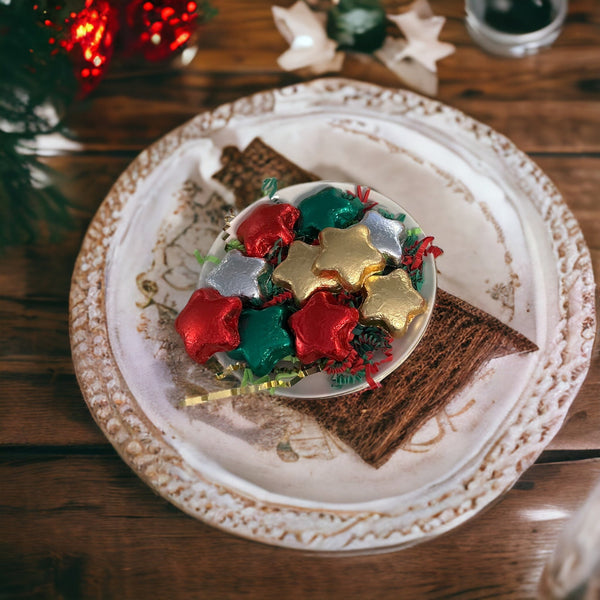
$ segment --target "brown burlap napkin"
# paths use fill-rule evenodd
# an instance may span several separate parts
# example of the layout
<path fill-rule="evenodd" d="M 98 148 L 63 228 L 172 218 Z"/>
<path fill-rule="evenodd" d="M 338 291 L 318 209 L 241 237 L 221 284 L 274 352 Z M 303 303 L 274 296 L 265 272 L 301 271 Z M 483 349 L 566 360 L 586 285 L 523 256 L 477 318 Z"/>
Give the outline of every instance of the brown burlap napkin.
<path fill-rule="evenodd" d="M 281 188 L 296 184 L 319 180 L 319 177 L 301 168 L 274 150 L 259 138 L 254 138 L 242 152 L 236 146 L 228 146 L 223 149 L 221 158 L 222 168 L 212 177 L 234 192 L 236 208 L 240 211 L 261 197 L 262 183 L 264 179 L 272 177 L 277 178 L 279 187 Z"/>
<path fill-rule="evenodd" d="M 487 361 L 511 354 L 535 351 L 538 347 L 522 335 L 487 313 L 442 290 L 438 290 L 436 302 L 430 322 L 423 338 L 409 358 L 382 382 L 382 387 L 356 394 L 316 400 L 281 398 L 281 402 L 312 417 L 347 444 L 369 464 L 379 468 L 423 424 L 444 408 L 455 395 L 468 384 Z"/>
<path fill-rule="evenodd" d="M 487 313 L 442 290 L 438 290 L 436 302 L 430 322 L 423 338 L 411 356 L 397 369 L 384 380 L 381 388 L 355 394 L 324 399 L 305 399 L 279 398 L 280 402 L 314 418 L 324 427 L 343 441 L 371 466 L 379 467 L 428 420 L 444 408 L 453 397 L 469 383 L 489 360 L 516 353 L 532 352 L 538 347 L 522 335 Z M 277 177 L 280 187 L 320 179 L 301 169 L 256 137 L 243 152 L 232 146 L 224 148 L 222 157 L 223 167 L 214 177 L 234 191 L 238 208 L 243 208 L 259 198 L 262 181 L 268 177 Z"/>

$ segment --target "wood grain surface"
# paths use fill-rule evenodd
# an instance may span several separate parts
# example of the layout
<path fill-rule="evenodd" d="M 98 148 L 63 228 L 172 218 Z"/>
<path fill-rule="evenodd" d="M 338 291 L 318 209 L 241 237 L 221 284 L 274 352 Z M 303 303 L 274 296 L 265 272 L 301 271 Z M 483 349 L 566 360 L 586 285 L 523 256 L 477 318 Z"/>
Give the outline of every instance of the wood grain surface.
<path fill-rule="evenodd" d="M 75 228 L 59 242 L 12 248 L 0 260 L 0 599 L 59 598 L 254 598 L 258 599 L 331 598 L 535 598 L 540 574 L 562 528 L 600 476 L 600 356 L 597 342 L 589 372 L 562 429 L 538 461 L 500 501 L 464 525 L 439 538 L 405 550 L 374 555 L 337 557 L 274 548 L 237 538 L 189 518 L 153 493 L 120 459 L 90 417 L 74 375 L 68 339 L 68 297 L 71 273 L 86 227 L 116 178 L 142 149 L 199 112 L 250 93 L 305 80 L 308 74 L 281 72 L 275 59 L 287 46 L 273 25 L 270 3 L 263 0 L 223 0 L 217 3 L 220 13 L 204 30 L 198 55 L 184 71 L 141 72 L 115 68 L 97 90 L 67 116 L 74 149 L 54 151 L 44 160 L 61 174 L 61 186 L 74 203 Z M 432 0 L 433 11 L 448 18 L 440 38 L 456 45 L 457 52 L 439 63 L 439 99 L 506 134 L 549 175 L 578 219 L 591 252 L 596 280 L 600 278 L 600 4 L 595 0 L 571 0 L 564 31 L 551 49 L 525 59 L 509 60 L 488 56 L 475 46 L 465 30 L 461 0 Z M 347 56 L 341 76 L 401 88 L 395 76 L 366 56 Z M 389 13 L 399 12 L 407 2 L 384 2 Z"/>

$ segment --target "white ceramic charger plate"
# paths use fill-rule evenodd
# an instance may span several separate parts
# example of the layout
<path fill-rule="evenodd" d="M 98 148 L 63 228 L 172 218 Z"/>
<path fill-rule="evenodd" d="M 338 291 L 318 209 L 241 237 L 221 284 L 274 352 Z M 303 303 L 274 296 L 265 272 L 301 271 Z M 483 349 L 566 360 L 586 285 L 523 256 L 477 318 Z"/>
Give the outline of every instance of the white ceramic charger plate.
<path fill-rule="evenodd" d="M 321 80 L 257 94 L 197 116 L 144 151 L 118 179 L 90 225 L 74 270 L 70 302 L 71 343 L 75 370 L 92 415 L 121 456 L 154 490 L 191 515 L 230 532 L 270 544 L 319 551 L 357 551 L 397 548 L 422 541 L 464 522 L 508 489 L 557 433 L 589 367 L 595 327 L 594 284 L 590 257 L 579 227 L 555 187 L 538 167 L 503 136 L 449 107 L 415 94 L 342 79 Z M 379 470 L 371 467 L 309 419 L 279 405 L 268 395 L 235 398 L 216 405 L 177 409 L 178 399 L 214 385 L 213 372 L 192 363 L 184 354 L 171 323 L 197 284 L 199 269 L 192 250 L 207 251 L 220 230 L 227 205 L 210 176 L 218 167 L 221 148 L 232 143 L 243 149 L 256 135 L 321 179 L 360 182 L 396 199 L 446 251 L 438 261 L 438 286 L 489 312 L 539 344 L 539 352 L 494 360 L 434 419 L 429 422 Z"/>
<path fill-rule="evenodd" d="M 423 259 L 423 281 L 420 293 L 426 303 L 426 311 L 412 319 L 404 335 L 394 339 L 392 345 L 393 359 L 380 365 L 379 370 L 372 378 L 375 382 L 380 382 L 406 360 L 423 336 L 433 311 L 435 301 L 437 277 L 434 255 L 430 253 Z M 340 388 L 332 387 L 330 375 L 322 371 L 309 376 L 289 388 L 276 388 L 273 393 L 283 396 L 301 398 L 325 398 L 366 390 L 370 386 L 366 381 L 347 384 Z M 357 194 L 356 183 L 330 182 L 320 181 L 289 186 L 277 191 L 278 201 L 289 203 L 296 206 L 305 198 L 327 187 L 331 187 Z M 395 215 L 404 214 L 404 223 L 407 230 L 420 228 L 419 224 L 402 206 L 371 188 L 369 192 L 369 201 L 377 203 L 377 207 L 384 209 Z M 257 205 L 271 202 L 270 198 L 261 198 L 245 209 L 229 222 L 227 233 L 235 236 L 238 227 L 251 213 Z M 208 251 L 208 255 L 220 259 L 225 256 L 227 239 L 222 235 L 218 235 Z M 200 272 L 198 287 L 204 287 L 207 279 L 217 265 L 208 259 L 203 265 Z M 223 352 L 215 354 L 218 361 L 225 367 L 237 363 Z M 375 360 L 381 360 L 386 357 L 381 353 L 375 356 Z M 419 236 L 420 240 L 426 237 L 424 233 Z"/>

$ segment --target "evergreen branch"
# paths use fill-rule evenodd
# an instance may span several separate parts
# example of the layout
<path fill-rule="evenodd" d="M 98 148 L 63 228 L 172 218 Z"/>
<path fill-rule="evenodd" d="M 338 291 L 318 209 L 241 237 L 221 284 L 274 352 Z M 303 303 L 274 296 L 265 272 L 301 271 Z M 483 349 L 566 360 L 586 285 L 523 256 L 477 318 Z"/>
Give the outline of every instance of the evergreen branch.
<path fill-rule="evenodd" d="M 56 241 L 60 235 L 73 226 L 73 218 L 69 209 L 73 206 L 53 184 L 55 180 L 54 172 L 47 166 L 39 162 L 35 156 L 20 153 L 18 148 L 0 144 L 0 251 L 9 246 L 37 241 L 41 236 L 48 236 L 51 241 Z"/>
<path fill-rule="evenodd" d="M 50 133 L 59 129 L 62 118 L 78 89 L 72 65 L 68 56 L 49 41 L 55 32 L 41 22 L 44 16 L 55 4 L 49 0 L 38 2 L 38 10 L 33 9 L 33 2 L 10 1 L 0 2 L 0 55 L 9 59 L 3 61 L 0 79 L 0 253 L 9 246 L 34 242 L 45 236 L 54 241 L 62 233 L 73 226 L 70 203 L 56 187 L 56 175 L 52 169 L 41 163 L 28 147 L 37 135 Z"/>

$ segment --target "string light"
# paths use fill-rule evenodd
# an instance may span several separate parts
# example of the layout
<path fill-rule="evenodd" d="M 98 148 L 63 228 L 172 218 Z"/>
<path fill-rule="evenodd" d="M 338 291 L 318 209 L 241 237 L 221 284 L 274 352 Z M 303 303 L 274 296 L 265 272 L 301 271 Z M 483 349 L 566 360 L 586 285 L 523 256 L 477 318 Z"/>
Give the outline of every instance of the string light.
<path fill-rule="evenodd" d="M 118 26 L 117 11 L 114 5 L 108 0 L 85 0 L 83 7 L 79 12 L 71 11 L 63 21 L 56 21 L 49 17 L 47 9 L 42 11 L 44 26 L 51 28 L 55 34 L 49 38 L 49 44 L 54 46 L 51 54 L 59 52 L 61 48 L 69 54 L 75 66 L 75 74 L 81 84 L 80 95 L 84 96 L 92 90 L 101 79 L 113 53 L 115 36 Z M 34 10 L 39 10 L 39 5 L 34 5 Z M 55 9 L 60 10 L 61 6 L 57 5 Z"/>
<path fill-rule="evenodd" d="M 69 54 L 75 67 L 75 73 L 80 83 L 80 95 L 85 96 L 97 85 L 104 75 L 113 55 L 117 33 L 120 26 L 119 49 L 124 57 L 140 56 L 149 61 L 161 61 L 184 49 L 197 29 L 202 13 L 198 3 L 192 0 L 130 0 L 126 2 L 118 0 L 80 0 L 80 10 L 65 11 L 65 7 L 56 6 L 64 15 L 58 20 L 46 9 L 40 9 L 38 4 L 34 4 L 34 10 L 39 10 L 41 23 L 53 30 L 49 41 L 53 55 L 63 49 Z"/>
<path fill-rule="evenodd" d="M 183 0 L 135 0 L 127 5 L 126 11 L 129 34 L 132 39 L 131 46 L 131 51 L 140 52 L 148 61 L 158 61 L 167 58 L 186 44 L 196 29 L 198 22 L 198 5 L 195 1 Z"/>

